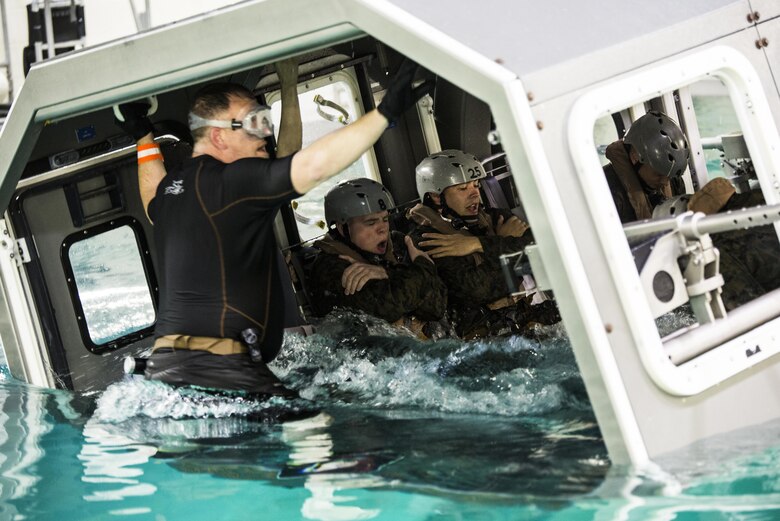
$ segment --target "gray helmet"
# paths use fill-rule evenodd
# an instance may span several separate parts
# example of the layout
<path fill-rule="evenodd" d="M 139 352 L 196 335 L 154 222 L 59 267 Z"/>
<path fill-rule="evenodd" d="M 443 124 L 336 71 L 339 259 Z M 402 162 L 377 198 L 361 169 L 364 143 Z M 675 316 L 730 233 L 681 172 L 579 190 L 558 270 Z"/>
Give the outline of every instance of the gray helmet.
<path fill-rule="evenodd" d="M 324 199 L 324 212 L 326 222 L 329 228 L 335 224 L 345 224 L 350 218 L 357 217 L 391 209 L 395 206 L 391 194 L 382 184 L 367 178 L 356 178 L 339 183 L 328 192 Z"/>
<path fill-rule="evenodd" d="M 666 115 L 657 111 L 650 111 L 635 121 L 628 130 L 624 138 L 624 143 L 632 145 L 639 155 L 640 162 L 648 165 L 659 173 L 669 177 L 682 175 L 686 168 L 689 155 L 689 149 L 686 138 L 677 123 Z"/>
<path fill-rule="evenodd" d="M 483 178 L 488 176 L 481 164 L 474 155 L 457 150 L 445 150 L 431 154 L 420 162 L 416 168 L 416 184 L 419 197 L 422 201 L 426 193 L 431 192 L 440 194 L 448 187 Z"/>

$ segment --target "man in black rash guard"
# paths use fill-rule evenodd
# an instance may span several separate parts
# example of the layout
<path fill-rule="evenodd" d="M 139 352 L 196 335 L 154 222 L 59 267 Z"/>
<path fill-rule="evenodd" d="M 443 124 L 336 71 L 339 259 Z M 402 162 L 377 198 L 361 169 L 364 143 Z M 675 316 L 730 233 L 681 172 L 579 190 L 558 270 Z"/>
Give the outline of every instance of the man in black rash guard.
<path fill-rule="evenodd" d="M 279 208 L 349 166 L 376 142 L 390 122 L 396 119 L 433 86 L 427 82 L 413 89 L 411 85 L 417 66 L 404 61 L 379 106 L 351 124 L 329 134 L 289 157 L 270 161 L 264 137 L 270 135 L 270 116 L 247 89 L 233 84 L 209 84 L 196 95 L 189 117 L 194 140 L 193 157 L 167 176 L 160 162 L 141 162 L 142 154 L 153 142 L 151 122 L 140 112 L 122 105 L 122 127 L 137 139 L 139 150 L 139 185 L 142 201 L 154 225 L 160 275 L 160 302 L 155 330 L 155 349 L 147 364 L 145 378 L 173 384 L 242 391 L 270 395 L 296 396 L 294 392 L 286 389 L 265 365 L 280 349 L 283 332 L 282 288 L 275 276 L 277 251 L 273 233 L 273 222 Z M 240 335 L 248 328 L 255 328 L 262 360 L 252 360 Z"/>

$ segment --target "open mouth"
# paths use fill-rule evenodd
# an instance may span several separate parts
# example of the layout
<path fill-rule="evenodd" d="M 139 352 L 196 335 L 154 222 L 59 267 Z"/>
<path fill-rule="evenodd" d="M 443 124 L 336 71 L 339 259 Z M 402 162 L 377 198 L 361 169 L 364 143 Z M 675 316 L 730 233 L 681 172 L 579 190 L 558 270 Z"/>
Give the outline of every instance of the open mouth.
<path fill-rule="evenodd" d="M 471 214 L 475 214 L 479 212 L 478 211 L 479 203 L 477 202 L 466 207 L 467 212 Z"/>
<path fill-rule="evenodd" d="M 380 241 L 376 246 L 377 253 L 385 253 L 387 245 L 387 241 Z"/>

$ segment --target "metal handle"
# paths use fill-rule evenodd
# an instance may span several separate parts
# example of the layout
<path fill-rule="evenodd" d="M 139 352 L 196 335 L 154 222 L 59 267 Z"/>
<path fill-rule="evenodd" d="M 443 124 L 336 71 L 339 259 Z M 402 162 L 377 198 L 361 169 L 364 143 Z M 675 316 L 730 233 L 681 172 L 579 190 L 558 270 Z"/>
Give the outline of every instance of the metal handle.
<path fill-rule="evenodd" d="M 148 96 L 145 100 L 149 101 L 150 107 L 146 115 L 150 116 L 157 112 L 158 106 L 158 102 L 157 97 L 153 95 L 154 96 Z M 119 105 L 113 105 L 113 111 L 115 116 L 117 120 L 123 122 L 125 121 L 124 117 L 119 109 Z"/>

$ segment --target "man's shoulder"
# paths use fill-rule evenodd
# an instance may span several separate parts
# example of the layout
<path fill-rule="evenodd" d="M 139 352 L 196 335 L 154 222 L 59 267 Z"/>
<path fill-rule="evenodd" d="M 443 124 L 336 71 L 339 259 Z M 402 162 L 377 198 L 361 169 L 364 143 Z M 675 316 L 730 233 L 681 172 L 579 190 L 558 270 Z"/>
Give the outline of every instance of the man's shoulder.
<path fill-rule="evenodd" d="M 188 186 L 193 183 L 189 179 L 193 177 L 197 171 L 198 158 L 189 158 L 176 167 L 168 171 L 159 184 L 157 190 L 157 196 L 153 201 L 159 199 L 159 196 L 166 195 L 181 195 L 185 193 Z"/>
<path fill-rule="evenodd" d="M 350 264 L 350 262 L 341 257 L 338 252 L 328 249 L 316 248 L 315 244 L 316 251 L 311 262 L 311 267 L 310 271 L 312 276 L 319 279 L 329 279 L 334 277 L 339 280 L 343 272 Z"/>
<path fill-rule="evenodd" d="M 225 165 L 216 159 L 210 156 L 199 156 L 187 158 L 172 168 L 168 169 L 166 174 L 159 185 L 168 185 L 174 180 L 179 180 L 191 177 L 195 177 L 198 173 L 207 170 L 211 173 L 213 171 L 220 171 Z"/>
<path fill-rule="evenodd" d="M 423 231 L 421 232 L 431 232 L 436 231 L 436 227 L 429 223 L 421 224 L 417 223 L 411 228 L 413 232 Z"/>
<path fill-rule="evenodd" d="M 232 171 L 244 171 L 256 173 L 258 171 L 274 169 L 289 170 L 291 162 L 293 156 L 288 156 L 283 158 L 270 158 L 252 157 L 242 158 L 227 164 L 215 160 L 227 170 Z"/>
<path fill-rule="evenodd" d="M 423 224 L 415 224 L 409 232 L 408 235 L 411 237 L 414 244 L 419 247 L 419 242 L 423 239 L 421 234 L 428 233 L 440 233 L 437 229 L 429 225 Z"/>

